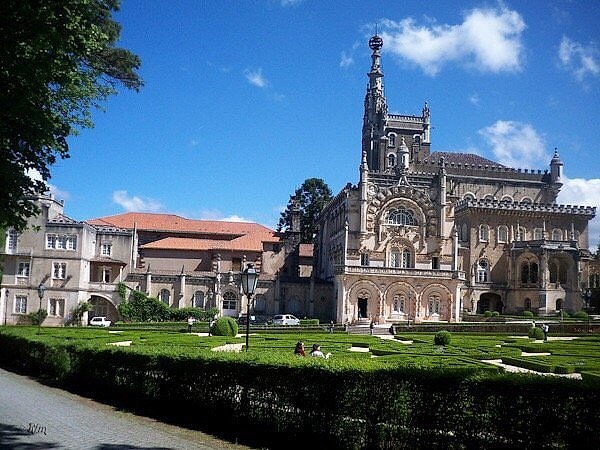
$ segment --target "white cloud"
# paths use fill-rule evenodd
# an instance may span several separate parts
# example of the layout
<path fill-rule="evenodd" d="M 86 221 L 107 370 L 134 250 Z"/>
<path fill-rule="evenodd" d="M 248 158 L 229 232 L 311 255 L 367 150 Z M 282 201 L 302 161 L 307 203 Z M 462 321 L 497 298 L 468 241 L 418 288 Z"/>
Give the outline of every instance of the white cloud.
<path fill-rule="evenodd" d="M 347 67 L 353 64 L 354 60 L 352 56 L 347 54 L 346 52 L 342 52 L 341 54 L 339 66 L 343 68 L 343 67 Z"/>
<path fill-rule="evenodd" d="M 585 46 L 568 38 L 563 35 L 559 48 L 559 57 L 563 68 L 571 72 L 578 81 L 582 81 L 588 76 L 600 76 L 600 62 L 598 49 L 592 44 Z"/>
<path fill-rule="evenodd" d="M 146 200 L 136 196 L 130 196 L 126 190 L 119 190 L 112 193 L 112 200 L 129 212 L 133 211 L 138 212 L 156 212 L 160 211 L 164 208 L 161 203 L 155 200 L 146 198 Z"/>
<path fill-rule="evenodd" d="M 478 94 L 476 93 L 474 93 L 469 96 L 469 102 L 473 104 L 474 105 L 478 106 L 480 102 L 480 98 Z"/>
<path fill-rule="evenodd" d="M 285 7 L 290 6 L 294 6 L 301 3 L 304 0 L 281 0 L 281 6 Z"/>
<path fill-rule="evenodd" d="M 544 150 L 543 138 L 530 124 L 513 121 L 508 121 L 498 120 L 494 124 L 479 131 L 493 151 L 497 161 L 506 166 L 516 168 L 539 168 L 541 162 L 547 162 L 543 165 L 549 164 L 551 158 Z"/>
<path fill-rule="evenodd" d="M 419 26 L 412 17 L 397 22 L 383 19 L 382 24 L 385 31 L 381 33 L 384 43 L 384 49 L 418 65 L 429 75 L 436 75 L 446 63 L 456 61 L 462 62 L 485 72 L 517 71 L 521 68 L 523 48 L 521 36 L 525 28 L 525 22 L 518 12 L 503 7 L 474 9 L 467 13 L 462 24 L 457 25 L 435 24 Z"/>
<path fill-rule="evenodd" d="M 253 221 L 236 215 L 232 215 L 221 219 L 218 219 L 222 221 L 233 222 L 253 222 Z"/>
<path fill-rule="evenodd" d="M 598 207 L 600 203 L 600 178 L 588 179 L 577 178 L 571 179 L 563 177 L 563 186 L 558 196 L 558 203 L 562 204 L 566 204 Z M 589 222 L 588 235 L 589 236 L 590 250 L 595 251 L 598 247 L 600 240 L 600 217 L 597 216 Z"/>
<path fill-rule="evenodd" d="M 223 217 L 223 213 L 215 208 L 211 210 L 201 210 L 199 220 L 225 221 L 232 222 L 254 222 L 253 220 L 247 219 L 236 215 L 232 215 L 227 217 Z"/>
<path fill-rule="evenodd" d="M 268 80 L 264 77 L 262 72 L 262 68 L 258 68 L 257 70 L 253 70 L 247 69 L 244 72 L 245 77 L 251 84 L 260 88 L 265 88 L 269 86 Z"/>
<path fill-rule="evenodd" d="M 70 194 L 67 192 L 60 189 L 56 186 L 52 184 L 47 183 L 48 189 L 51 194 L 55 199 L 60 200 L 66 200 L 70 199 Z"/>

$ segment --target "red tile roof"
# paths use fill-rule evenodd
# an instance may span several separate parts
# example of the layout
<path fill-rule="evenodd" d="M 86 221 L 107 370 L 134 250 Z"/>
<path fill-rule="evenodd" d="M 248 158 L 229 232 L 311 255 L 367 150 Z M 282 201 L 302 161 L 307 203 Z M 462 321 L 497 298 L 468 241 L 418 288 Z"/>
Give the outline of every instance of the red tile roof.
<path fill-rule="evenodd" d="M 228 240 L 202 239 L 170 237 L 151 242 L 140 247 L 143 249 L 180 250 L 200 251 L 205 250 L 230 250 L 263 252 L 263 242 L 279 242 L 279 238 L 273 235 L 256 233 L 239 237 L 234 239 Z"/>
<path fill-rule="evenodd" d="M 93 225 L 109 225 L 124 228 L 133 229 L 135 225 L 138 230 L 157 231 L 186 232 L 212 234 L 226 234 L 241 235 L 259 232 L 274 232 L 263 225 L 251 222 L 237 222 L 217 221 L 188 219 L 183 217 L 171 214 L 143 213 L 130 212 L 121 214 L 89 220 L 87 222 Z"/>

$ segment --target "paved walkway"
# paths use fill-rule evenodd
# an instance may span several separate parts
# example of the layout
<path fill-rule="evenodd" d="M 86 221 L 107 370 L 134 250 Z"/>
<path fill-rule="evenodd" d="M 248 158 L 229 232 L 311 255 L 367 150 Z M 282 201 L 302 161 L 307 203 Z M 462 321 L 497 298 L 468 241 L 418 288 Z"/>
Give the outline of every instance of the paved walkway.
<path fill-rule="evenodd" d="M 109 406 L 54 388 L 39 383 L 30 378 L 19 375 L 0 369 L 0 449 L 13 449 L 42 450 L 52 449 L 95 450 L 123 450 L 146 449 L 156 450 L 177 449 L 246 449 L 250 448 L 220 440 L 206 434 L 169 425 L 136 415 L 119 411 Z"/>

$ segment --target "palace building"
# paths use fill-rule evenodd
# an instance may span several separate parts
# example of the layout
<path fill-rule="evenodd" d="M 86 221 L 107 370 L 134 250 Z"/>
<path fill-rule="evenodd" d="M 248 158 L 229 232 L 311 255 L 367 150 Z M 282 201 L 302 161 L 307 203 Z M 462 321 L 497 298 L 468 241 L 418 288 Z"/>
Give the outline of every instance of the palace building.
<path fill-rule="evenodd" d="M 370 318 L 379 322 L 410 321 L 460 321 L 462 315 L 486 310 L 513 313 L 530 310 L 543 316 L 563 309 L 570 312 L 581 309 L 588 276 L 588 223 L 595 215 L 595 208 L 555 204 L 561 185 L 563 165 L 556 151 L 547 169 L 534 171 L 510 168 L 474 154 L 431 151 L 431 113 L 426 103 L 420 115 L 389 114 L 381 66 L 382 38 L 374 35 L 368 43 L 373 53 L 364 105 L 359 180 L 357 185 L 348 184 L 326 207 L 319 217 L 315 248 L 315 277 L 333 283 L 335 318 L 336 322 L 353 322 L 361 318 Z"/>
<path fill-rule="evenodd" d="M 34 199 L 43 213 L 31 220 L 25 233 L 7 230 L 0 290 L 0 324 L 17 324 L 41 307 L 49 312 L 44 325 L 68 324 L 73 310 L 81 302 L 92 303 L 91 316 L 105 316 L 118 321 L 119 283 L 157 298 L 172 307 L 217 308 L 219 314 L 237 317 L 246 311 L 247 301 L 241 290 L 240 275 L 250 262 L 261 272 L 252 312 L 263 319 L 282 312 L 344 323 L 372 319 L 380 323 L 458 321 L 468 314 L 494 311 L 517 314 L 527 309 L 542 316 L 581 310 L 600 286 L 600 262 L 592 258 L 588 248 L 588 222 L 595 216 L 596 208 L 555 204 L 562 185 L 563 164 L 556 151 L 546 170 L 531 170 L 506 167 L 475 154 L 431 151 L 431 113 L 426 103 L 419 115 L 388 114 L 381 65 L 382 38 L 375 36 L 369 41 L 372 57 L 365 99 L 358 185 L 347 184 L 321 212 L 314 244 L 300 244 L 299 216 L 294 218 L 291 230 L 279 234 L 259 224 L 194 220 L 168 214 L 127 213 L 85 221 L 75 221 L 64 214 L 64 204 L 45 194 Z M 37 296 L 40 283 L 46 287 L 44 296 Z"/>

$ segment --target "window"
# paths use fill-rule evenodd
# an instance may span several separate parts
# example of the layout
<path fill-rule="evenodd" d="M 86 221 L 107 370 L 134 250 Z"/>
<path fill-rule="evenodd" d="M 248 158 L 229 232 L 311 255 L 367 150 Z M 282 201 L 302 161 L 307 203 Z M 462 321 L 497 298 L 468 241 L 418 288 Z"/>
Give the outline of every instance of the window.
<path fill-rule="evenodd" d="M 460 229 L 460 241 L 465 242 L 469 242 L 469 238 L 468 229 L 466 224 L 462 224 L 461 228 Z"/>
<path fill-rule="evenodd" d="M 77 235 L 68 235 L 46 234 L 46 249 L 50 249 L 69 250 L 74 251 L 77 247 Z"/>
<path fill-rule="evenodd" d="M 159 294 L 160 300 L 164 303 L 168 305 L 170 304 L 170 291 L 167 289 L 161 289 Z"/>
<path fill-rule="evenodd" d="M 18 245 L 18 234 L 16 230 L 12 229 L 8 231 L 7 236 L 7 240 L 6 247 L 7 253 L 13 253 L 17 251 Z"/>
<path fill-rule="evenodd" d="M 536 262 L 527 260 L 522 262 L 521 269 L 521 283 L 526 284 L 536 284 L 538 280 L 538 266 Z"/>
<path fill-rule="evenodd" d="M 435 270 L 440 269 L 440 262 L 439 257 L 432 257 L 432 270 L 433 268 Z"/>
<path fill-rule="evenodd" d="M 389 154 L 388 157 L 388 167 L 392 167 L 396 166 L 396 158 L 394 154 Z"/>
<path fill-rule="evenodd" d="M 25 314 L 27 309 L 27 296 L 17 295 L 15 298 L 15 313 L 18 314 Z"/>
<path fill-rule="evenodd" d="M 533 240 L 542 240 L 543 238 L 542 228 L 534 228 L 533 233 Z"/>
<path fill-rule="evenodd" d="M 393 298 L 393 312 L 398 313 L 404 313 L 405 311 L 405 296 L 403 295 L 395 295 Z"/>
<path fill-rule="evenodd" d="M 53 265 L 53 278 L 56 279 L 65 279 L 66 277 L 66 267 L 67 267 L 66 263 L 54 262 Z"/>
<path fill-rule="evenodd" d="M 489 226 L 485 224 L 481 224 L 479 228 L 479 240 L 482 242 L 487 242 L 489 238 Z"/>
<path fill-rule="evenodd" d="M 478 263 L 477 264 L 477 281 L 481 283 L 484 282 L 488 282 L 489 280 L 489 265 L 487 260 L 485 259 L 480 259 Z"/>
<path fill-rule="evenodd" d="M 388 214 L 388 218 L 387 223 L 391 225 L 416 225 L 413 211 L 402 206 L 398 207 L 400 208 L 395 209 L 391 209 Z"/>
<path fill-rule="evenodd" d="M 556 229 L 556 228 L 552 230 L 552 240 L 559 241 L 563 240 L 562 239 L 562 232 L 560 229 Z"/>
<path fill-rule="evenodd" d="M 428 314 L 429 316 L 434 315 L 439 315 L 440 311 L 440 297 L 437 295 L 433 295 L 429 297 L 428 308 Z"/>
<path fill-rule="evenodd" d="M 411 253 L 409 249 L 403 249 L 401 250 L 396 247 L 392 247 L 390 254 L 390 266 L 398 268 L 411 268 Z"/>
<path fill-rule="evenodd" d="M 101 245 L 101 255 L 104 256 L 111 256 L 112 249 L 112 245 L 110 243 L 106 243 Z"/>
<path fill-rule="evenodd" d="M 237 306 L 237 299 L 236 295 L 232 292 L 228 291 L 224 293 L 223 298 L 223 309 L 234 310 L 236 310 Z"/>
<path fill-rule="evenodd" d="M 522 241 L 526 240 L 526 230 L 524 227 L 518 226 L 520 227 L 517 227 L 516 241 Z"/>
<path fill-rule="evenodd" d="M 390 134 L 388 137 L 388 146 L 390 147 L 394 147 L 396 144 L 396 135 L 394 134 Z"/>
<path fill-rule="evenodd" d="M 411 267 L 411 255 L 409 250 L 408 249 L 404 249 L 402 252 L 402 262 L 401 267 L 403 268 L 407 268 Z"/>
<path fill-rule="evenodd" d="M 504 225 L 502 225 L 498 227 L 498 239 L 497 239 L 499 243 L 506 243 L 508 240 L 508 227 Z"/>
<path fill-rule="evenodd" d="M 531 310 L 531 299 L 529 298 L 525 298 L 524 303 L 524 309 L 527 310 Z"/>
<path fill-rule="evenodd" d="M 194 307 L 205 309 L 205 303 L 204 292 L 200 291 L 196 291 L 194 294 Z"/>
<path fill-rule="evenodd" d="M 390 266 L 393 267 L 400 267 L 400 260 L 401 262 L 400 256 L 400 252 L 398 248 L 392 248 L 390 255 Z"/>
<path fill-rule="evenodd" d="M 362 253 L 361 256 L 361 266 L 369 266 L 369 254 L 367 253 Z"/>
<path fill-rule="evenodd" d="M 17 272 L 17 276 L 22 277 L 27 277 L 29 276 L 30 266 L 29 262 L 20 262 L 18 263 Z"/>
<path fill-rule="evenodd" d="M 238 272 L 242 270 L 241 268 L 242 266 L 242 262 L 241 258 L 232 258 L 232 271 L 238 271 Z"/>
<path fill-rule="evenodd" d="M 51 316 L 55 316 L 62 317 L 64 313 L 64 299 L 60 299 L 52 298 L 49 301 L 49 306 L 48 315 Z"/>

